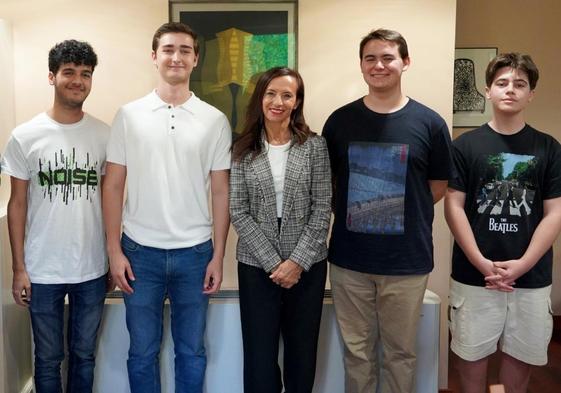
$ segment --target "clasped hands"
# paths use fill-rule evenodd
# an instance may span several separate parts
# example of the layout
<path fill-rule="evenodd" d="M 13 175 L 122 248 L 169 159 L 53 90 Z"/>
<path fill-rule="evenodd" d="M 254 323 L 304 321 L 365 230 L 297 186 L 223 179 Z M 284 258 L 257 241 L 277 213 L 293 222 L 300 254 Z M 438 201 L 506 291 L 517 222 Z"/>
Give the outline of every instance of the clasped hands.
<path fill-rule="evenodd" d="M 287 259 L 277 265 L 275 269 L 272 272 L 269 277 L 274 283 L 281 286 L 282 288 L 289 289 L 299 281 L 303 268 L 295 262 L 289 259 Z"/>
<path fill-rule="evenodd" d="M 523 261 L 519 259 L 514 260 L 492 262 L 491 260 L 485 259 L 484 264 L 484 268 L 481 272 L 485 275 L 486 287 L 487 289 L 503 291 L 504 292 L 511 292 L 514 290 L 515 280 L 524 274 L 527 270 Z"/>

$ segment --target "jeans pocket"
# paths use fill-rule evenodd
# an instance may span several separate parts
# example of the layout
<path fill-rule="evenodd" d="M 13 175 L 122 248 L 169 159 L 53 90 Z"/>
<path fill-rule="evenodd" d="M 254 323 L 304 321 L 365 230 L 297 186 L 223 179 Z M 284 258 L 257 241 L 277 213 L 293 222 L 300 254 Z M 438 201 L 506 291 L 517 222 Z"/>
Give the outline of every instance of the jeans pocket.
<path fill-rule="evenodd" d="M 212 251 L 213 247 L 212 240 L 209 239 L 208 241 L 193 246 L 193 249 L 196 253 L 201 254 L 205 254 Z"/>
<path fill-rule="evenodd" d="M 126 235 L 123 233 L 121 240 L 121 246 L 124 251 L 129 252 L 134 252 L 138 250 L 141 246 L 137 243 L 135 242 Z"/>

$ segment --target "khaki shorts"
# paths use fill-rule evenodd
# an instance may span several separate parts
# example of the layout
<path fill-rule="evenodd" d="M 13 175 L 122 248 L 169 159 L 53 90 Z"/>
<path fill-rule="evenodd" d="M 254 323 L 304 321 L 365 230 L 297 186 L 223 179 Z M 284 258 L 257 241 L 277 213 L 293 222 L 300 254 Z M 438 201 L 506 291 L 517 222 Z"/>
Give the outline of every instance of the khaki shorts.
<path fill-rule="evenodd" d="M 482 287 L 467 285 L 451 280 L 449 324 L 452 337 L 451 346 L 452 351 L 465 360 L 474 361 L 482 359 L 497 351 L 497 343 L 501 351 L 525 363 L 533 365 L 543 365 L 547 363 L 547 348 L 551 338 L 553 325 L 550 296 L 551 286 L 533 289 L 521 288 L 515 288 L 513 292 L 502 292 L 495 290 L 489 290 Z"/>

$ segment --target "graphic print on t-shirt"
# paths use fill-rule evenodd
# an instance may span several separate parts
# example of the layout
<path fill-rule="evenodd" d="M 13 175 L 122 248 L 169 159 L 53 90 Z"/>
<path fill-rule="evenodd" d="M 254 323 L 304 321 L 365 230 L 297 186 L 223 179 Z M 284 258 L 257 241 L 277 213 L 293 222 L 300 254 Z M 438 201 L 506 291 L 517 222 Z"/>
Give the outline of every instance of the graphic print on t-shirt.
<path fill-rule="evenodd" d="M 520 155 L 508 153 L 500 153 L 487 156 L 484 161 L 485 169 L 481 172 L 485 175 L 481 180 L 480 187 L 477 196 L 478 213 L 491 216 L 502 216 L 501 220 L 489 217 L 489 230 L 498 230 L 508 223 L 508 216 L 524 217 L 531 214 L 536 187 L 535 183 L 537 160 L 533 155 Z M 506 225 L 513 232 L 517 232 L 516 224 Z"/>
<path fill-rule="evenodd" d="M 40 158 L 38 163 L 39 169 L 37 175 L 39 184 L 43 189 L 43 198 L 48 198 L 52 202 L 55 197 L 60 196 L 65 204 L 72 200 L 85 198 L 91 202 L 91 197 L 96 190 L 98 185 L 98 176 L 97 172 L 98 162 L 90 162 L 90 154 L 86 152 L 85 161 L 79 163 L 76 157 L 76 151 L 73 147 L 71 153 L 67 154 L 60 150 L 55 152 L 52 160 Z"/>
<path fill-rule="evenodd" d="M 349 172 L 346 225 L 349 231 L 372 234 L 404 234 L 404 199 L 409 145 L 403 144 L 354 142 L 349 144 L 348 154 Z"/>

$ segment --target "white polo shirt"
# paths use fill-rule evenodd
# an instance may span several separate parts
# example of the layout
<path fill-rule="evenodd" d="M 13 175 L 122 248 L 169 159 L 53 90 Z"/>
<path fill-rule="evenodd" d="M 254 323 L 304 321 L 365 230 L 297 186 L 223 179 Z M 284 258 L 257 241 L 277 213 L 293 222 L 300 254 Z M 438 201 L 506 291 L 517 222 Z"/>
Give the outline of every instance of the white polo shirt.
<path fill-rule="evenodd" d="M 175 106 L 165 103 L 154 91 L 146 96 L 121 107 L 114 120 L 107 149 L 107 161 L 125 166 L 127 170 L 127 197 L 123 214 L 123 225 L 125 234 L 142 245 L 166 249 L 190 247 L 211 239 L 212 225 L 209 209 L 210 171 L 230 169 L 231 130 L 225 115 L 193 94 L 184 104 Z"/>

